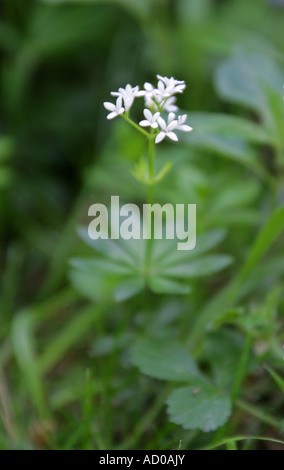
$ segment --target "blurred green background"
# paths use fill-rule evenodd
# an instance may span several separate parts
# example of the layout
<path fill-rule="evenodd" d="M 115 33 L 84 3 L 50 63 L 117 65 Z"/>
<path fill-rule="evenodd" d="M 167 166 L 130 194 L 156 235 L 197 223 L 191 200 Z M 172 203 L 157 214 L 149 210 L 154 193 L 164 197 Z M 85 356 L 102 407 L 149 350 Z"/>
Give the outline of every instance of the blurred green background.
<path fill-rule="evenodd" d="M 0 448 L 161 448 L 177 448 L 181 439 L 185 447 L 207 445 L 209 437 L 186 431 L 168 422 L 163 407 L 166 390 L 161 393 L 159 384 L 140 375 L 131 363 L 129 349 L 139 335 L 157 331 L 181 339 L 194 323 L 193 318 L 222 287 L 246 258 L 260 228 L 284 198 L 283 171 L 283 59 L 284 1 L 278 0 L 76 0 L 1 0 L 0 11 L 0 268 Z M 102 103 L 109 100 L 109 92 L 129 83 L 142 87 L 145 81 L 155 82 L 156 73 L 187 81 L 187 88 L 178 105 L 189 114 L 188 122 L 196 130 L 182 141 L 181 146 L 163 145 L 158 149 L 158 167 L 169 158 L 173 163 L 173 172 L 157 187 L 156 198 L 162 202 L 198 203 L 198 230 L 227 229 L 227 236 L 220 250 L 234 256 L 235 264 L 225 272 L 195 283 L 192 296 L 177 297 L 140 294 L 127 302 L 108 304 L 109 291 L 105 284 L 82 287 L 76 275 L 70 277 L 69 258 L 90 253 L 77 236 L 77 226 L 88 222 L 87 211 L 91 202 L 109 202 L 110 195 L 118 194 L 124 202 L 144 203 L 145 191 L 128 172 L 146 150 L 143 139 L 119 120 L 109 123 Z M 274 288 L 283 291 L 283 240 L 279 241 L 262 267 L 243 288 L 246 292 L 240 305 L 247 311 L 264 305 Z M 259 362 L 247 387 L 249 398 L 258 403 L 263 413 L 283 412 L 283 400 L 267 373 L 259 372 Z M 277 368 L 282 366 L 281 345 L 283 338 L 283 297 L 279 295 L 279 320 L 269 319 L 280 327 L 256 337 L 255 347 L 264 348 L 265 360 Z M 254 415 L 249 420 L 238 414 L 231 426 L 239 432 L 280 438 L 278 424 Z M 134 108 L 134 115 L 138 120 L 142 111 Z M 250 64 L 254 72 L 246 71 Z"/>

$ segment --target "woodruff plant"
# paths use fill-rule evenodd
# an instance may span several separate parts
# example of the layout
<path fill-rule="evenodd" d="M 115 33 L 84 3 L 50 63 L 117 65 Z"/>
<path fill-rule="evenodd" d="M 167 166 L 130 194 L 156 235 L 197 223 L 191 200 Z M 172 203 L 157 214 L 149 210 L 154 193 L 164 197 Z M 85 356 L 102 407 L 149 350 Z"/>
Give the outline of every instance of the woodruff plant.
<path fill-rule="evenodd" d="M 156 89 L 153 84 L 146 82 L 144 85 L 144 90 L 140 90 L 138 86 L 132 87 L 129 83 L 125 88 L 121 88 L 116 92 L 111 92 L 112 96 L 117 97 L 116 103 L 106 102 L 104 104 L 105 108 L 110 112 L 106 118 L 111 119 L 121 116 L 147 138 L 149 142 L 148 169 L 143 163 L 139 165 L 133 173 L 137 179 L 147 184 L 149 188 L 148 197 L 149 204 L 153 203 L 153 186 L 164 177 L 170 168 L 169 163 L 164 167 L 158 175 L 155 175 L 155 144 L 159 144 L 167 137 L 173 141 L 178 141 L 178 137 L 175 131 L 189 132 L 194 129 L 186 124 L 187 114 L 175 116 L 179 110 L 176 104 L 176 95 L 184 92 L 186 85 L 184 81 L 179 81 L 172 77 L 170 78 L 157 75 L 158 81 Z M 143 96 L 145 103 L 144 115 L 145 119 L 139 122 L 139 125 L 130 118 L 130 111 L 135 99 Z M 151 128 L 147 132 L 145 128 Z"/>
<path fill-rule="evenodd" d="M 192 280 L 219 272 L 231 264 L 232 260 L 230 256 L 218 254 L 214 255 L 206 254 L 223 240 L 225 234 L 223 230 L 213 230 L 207 233 L 199 234 L 196 248 L 191 251 L 182 252 L 177 250 L 176 240 L 163 238 L 158 240 L 151 235 L 149 239 L 91 238 L 86 228 L 81 228 L 80 233 L 84 240 L 103 256 L 92 259 L 73 259 L 71 277 L 74 284 L 82 291 L 95 301 L 108 302 L 111 295 L 118 301 L 125 301 L 147 289 L 156 294 L 172 294 L 176 295 L 189 294 L 192 289 L 190 284 Z M 188 429 L 200 429 L 207 432 L 213 431 L 225 423 L 231 413 L 231 402 L 229 396 L 217 388 L 202 372 L 186 348 L 170 338 L 154 338 L 136 341 L 132 354 L 133 363 L 145 374 L 163 380 L 181 383 L 185 387 L 175 389 L 169 396 L 168 411 L 172 421 Z M 136 178 L 148 186 L 148 203 L 153 204 L 153 186 L 164 177 L 170 167 L 168 163 L 159 173 L 155 174 L 155 147 L 166 138 L 176 142 L 178 138 L 177 131 L 189 132 L 193 129 L 186 124 L 187 114 L 179 115 L 175 96 L 184 92 L 186 86 L 184 82 L 158 75 L 157 89 L 151 83 L 145 83 L 144 90 L 129 85 L 110 94 L 116 98 L 116 103 L 105 102 L 104 106 L 109 112 L 107 118 L 111 120 L 120 116 L 147 138 L 149 147 L 148 162 L 140 161 L 133 173 Z M 144 119 L 137 123 L 130 118 L 130 111 L 135 99 L 140 97 L 145 99 Z"/>
<path fill-rule="evenodd" d="M 154 239 L 153 225 L 150 220 L 149 236 L 144 240 L 133 236 L 131 240 L 105 236 L 91 237 L 89 232 L 85 227 L 80 230 L 81 237 L 98 252 L 102 255 L 103 259 L 72 259 L 72 265 L 74 269 L 71 273 L 73 282 L 91 298 L 97 300 L 105 292 L 112 296 L 118 301 L 126 300 L 141 292 L 146 288 L 157 294 L 187 294 L 191 292 L 190 280 L 213 274 L 226 268 L 232 261 L 231 257 L 226 255 L 206 255 L 209 251 L 215 248 L 224 238 L 224 230 L 214 230 L 208 233 L 199 235 L 197 246 L 185 253 L 177 250 L 177 239 L 170 238 Z M 187 114 L 178 114 L 178 108 L 176 104 L 176 95 L 183 93 L 186 87 L 185 82 L 157 75 L 158 83 L 156 88 L 150 83 L 144 83 L 144 89 L 140 91 L 139 86 L 132 87 L 129 83 L 126 87 L 110 94 L 116 98 L 116 103 L 105 102 L 104 106 L 109 112 L 107 118 L 111 120 L 120 116 L 144 136 L 148 142 L 148 163 L 143 158 L 132 172 L 136 179 L 148 186 L 148 206 L 153 206 L 153 192 L 155 184 L 162 180 L 171 167 L 169 162 L 157 173 L 155 173 L 155 147 L 166 138 L 178 142 L 177 132 L 191 132 L 193 128 L 186 124 Z M 143 98 L 145 103 L 144 114 L 144 119 L 137 123 L 130 116 L 131 109 L 136 98 Z M 100 289 L 94 290 L 94 285 L 101 285 Z M 90 216 L 97 215 L 89 211 Z M 119 217 L 118 209 L 115 219 Z M 98 224 L 96 216 L 96 228 Z"/>

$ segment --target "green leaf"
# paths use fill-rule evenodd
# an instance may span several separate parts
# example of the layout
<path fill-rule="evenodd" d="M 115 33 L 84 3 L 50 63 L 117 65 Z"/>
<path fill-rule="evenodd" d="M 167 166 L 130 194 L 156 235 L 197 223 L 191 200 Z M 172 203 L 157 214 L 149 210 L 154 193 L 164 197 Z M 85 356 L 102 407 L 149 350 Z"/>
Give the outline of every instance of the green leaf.
<path fill-rule="evenodd" d="M 284 380 L 275 370 L 270 367 L 266 366 L 266 369 L 269 373 L 275 382 L 278 386 L 282 393 L 284 393 Z"/>
<path fill-rule="evenodd" d="M 243 120 L 239 121 L 237 118 L 236 129 L 234 131 L 234 118 L 228 117 L 228 126 L 226 127 L 224 121 L 222 126 L 220 121 L 226 117 L 222 116 L 219 121 L 219 124 L 214 127 L 213 122 L 208 122 L 212 120 L 206 116 L 203 124 L 201 115 L 196 116 L 196 123 L 194 123 L 194 117 L 191 123 L 194 131 L 183 136 L 181 141 L 188 147 L 207 152 L 233 161 L 248 168 L 256 174 L 261 179 L 271 184 L 271 178 L 266 173 L 261 165 L 258 161 L 257 154 L 250 144 L 250 142 L 270 142 L 271 140 L 264 131 L 247 121 L 248 125 L 248 132 L 245 132 L 245 124 Z M 249 138 L 248 134 L 251 130 L 251 137 Z"/>
<path fill-rule="evenodd" d="M 209 366 L 215 384 L 230 389 L 234 380 L 235 372 L 244 348 L 244 336 L 240 333 L 226 328 L 221 330 L 212 332 L 208 334 L 204 342 L 204 350 L 201 357 L 201 361 Z M 251 369 L 251 364 L 248 365 Z"/>
<path fill-rule="evenodd" d="M 201 258 L 200 255 L 214 247 L 224 238 L 225 232 L 221 230 L 213 231 L 200 235 L 196 249 L 187 253 L 178 251 L 177 246 L 178 240 L 165 239 L 159 240 L 153 240 L 151 255 L 145 267 L 145 257 L 147 240 L 117 240 L 105 239 L 91 240 L 86 229 L 81 228 L 79 232 L 82 238 L 91 246 L 104 256 L 103 258 L 93 259 L 71 259 L 71 265 L 73 269 L 71 273 L 71 279 L 76 288 L 91 299 L 98 300 L 104 291 L 109 295 L 113 294 L 116 299 L 124 300 L 141 291 L 141 286 L 148 285 L 155 294 L 170 294 L 177 295 L 187 294 L 192 290 L 188 284 L 180 281 L 214 274 L 229 266 L 232 262 L 232 258 L 226 255 L 212 255 Z"/>
<path fill-rule="evenodd" d="M 227 114 L 217 113 L 194 112 L 190 114 L 190 124 L 195 131 L 188 137 L 192 137 L 194 141 L 201 141 L 202 136 L 206 138 L 206 135 L 218 135 L 224 137 L 238 138 L 252 143 L 267 144 L 271 142 L 271 137 L 265 128 L 246 119 L 240 117 Z"/>
<path fill-rule="evenodd" d="M 135 165 L 134 169 L 131 170 L 131 174 L 133 175 L 136 180 L 144 184 L 149 185 L 150 181 L 149 176 L 149 170 L 147 161 L 143 158 L 142 157 L 136 165 Z"/>
<path fill-rule="evenodd" d="M 278 237 L 284 228 L 284 205 L 275 211 L 270 217 L 256 240 L 244 265 L 238 276 L 238 283 L 245 281 L 251 273 L 259 261 L 269 249 L 273 243 Z"/>
<path fill-rule="evenodd" d="M 167 162 L 163 167 L 154 177 L 152 181 L 152 183 L 157 183 L 163 180 L 164 178 L 168 173 L 171 170 L 172 166 L 172 162 Z"/>
<path fill-rule="evenodd" d="M 196 364 L 189 354 L 187 350 L 171 339 L 155 338 L 148 338 L 139 341 L 134 347 L 132 352 L 133 362 L 143 373 L 152 377 L 163 380 L 176 381 L 191 382 L 199 384 L 204 381 L 203 377 L 199 371 Z"/>
<path fill-rule="evenodd" d="M 183 278 L 191 279 L 206 276 L 212 275 L 226 268 L 231 265 L 233 260 L 231 256 L 225 255 L 213 255 L 202 258 L 185 263 L 177 264 L 167 268 L 163 268 L 159 274 L 170 277 Z M 158 274 L 159 272 L 158 268 L 157 270 Z"/>
<path fill-rule="evenodd" d="M 80 258 L 80 259 L 75 258 L 71 259 L 70 263 L 72 267 L 77 268 L 83 271 L 87 272 L 100 271 L 114 275 L 123 275 L 121 276 L 133 274 L 133 269 L 130 265 L 125 265 L 116 261 L 112 261 L 107 259 L 84 259 Z"/>
<path fill-rule="evenodd" d="M 197 239 L 197 243 L 195 249 L 189 252 L 182 251 L 182 252 L 176 249 L 176 240 L 171 241 L 169 240 L 159 240 L 159 243 L 154 243 L 153 252 L 153 261 L 159 265 L 165 267 L 181 263 L 188 259 L 189 261 L 211 250 L 220 244 L 224 239 L 226 235 L 226 231 L 222 229 L 215 229 L 198 235 Z"/>
<path fill-rule="evenodd" d="M 244 264 L 236 276 L 204 309 L 199 316 L 193 329 L 191 336 L 191 341 L 197 342 L 203 335 L 205 330 L 212 329 L 216 322 L 232 304 L 234 304 L 241 293 L 252 274 L 257 276 L 258 271 L 255 269 L 260 261 L 275 241 L 284 230 L 284 206 L 280 206 L 270 217 L 260 232 L 249 253 Z"/>
<path fill-rule="evenodd" d="M 215 78 L 215 82 L 217 90 L 221 97 L 232 102 L 237 103 L 260 112 L 265 116 L 270 115 L 270 112 L 266 96 L 265 87 L 279 92 L 282 90 L 284 79 L 283 75 L 274 61 L 270 57 L 259 54 L 236 54 L 236 55 L 224 61 L 217 70 Z"/>
<path fill-rule="evenodd" d="M 15 356 L 25 382 L 25 385 L 30 394 L 33 404 L 36 408 L 42 419 L 47 416 L 46 406 L 45 402 L 43 386 L 39 369 L 36 360 L 33 330 L 33 323 L 32 318 L 27 312 L 17 315 L 13 323 L 12 332 L 12 343 Z"/>
<path fill-rule="evenodd" d="M 143 278 L 131 278 L 126 280 L 122 282 L 115 288 L 114 293 L 114 299 L 118 302 L 124 301 L 136 295 L 142 291 L 145 287 L 145 282 Z"/>
<path fill-rule="evenodd" d="M 207 432 L 214 431 L 226 423 L 231 413 L 231 403 L 229 398 L 221 392 L 215 389 L 207 387 L 204 387 L 197 391 L 194 387 L 183 387 L 185 388 L 176 389 L 171 393 L 167 402 L 168 406 L 168 411 L 171 421 L 182 426 L 186 429 L 198 429 Z"/>
<path fill-rule="evenodd" d="M 152 291 L 157 294 L 164 294 L 181 295 L 188 294 L 192 291 L 191 287 L 178 281 L 175 281 L 162 276 L 153 275 L 148 280 L 148 284 Z"/>

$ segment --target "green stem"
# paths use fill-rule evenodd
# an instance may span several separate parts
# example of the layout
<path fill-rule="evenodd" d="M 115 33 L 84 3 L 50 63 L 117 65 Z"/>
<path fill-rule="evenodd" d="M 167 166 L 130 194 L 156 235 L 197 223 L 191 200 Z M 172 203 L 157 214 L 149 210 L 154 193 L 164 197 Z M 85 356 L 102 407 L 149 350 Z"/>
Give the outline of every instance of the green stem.
<path fill-rule="evenodd" d="M 125 114 L 124 114 L 120 116 L 133 127 L 141 133 L 148 138 L 150 137 L 150 134 L 142 128 L 131 119 Z"/>
<path fill-rule="evenodd" d="M 248 360 L 251 344 L 251 337 L 248 333 L 245 343 L 244 347 L 238 366 L 236 373 L 234 382 L 231 393 L 231 398 L 233 403 L 235 402 L 239 394 L 242 383 L 245 376 L 246 368 Z"/>
<path fill-rule="evenodd" d="M 148 197 L 148 202 L 149 204 L 153 204 L 153 190 L 154 185 L 153 181 L 155 172 L 154 163 L 155 158 L 154 160 L 155 155 L 154 154 L 155 148 L 155 144 L 153 136 L 153 134 L 151 131 L 151 136 L 149 140 L 149 164 L 148 162 L 149 168 L 149 178 Z"/>

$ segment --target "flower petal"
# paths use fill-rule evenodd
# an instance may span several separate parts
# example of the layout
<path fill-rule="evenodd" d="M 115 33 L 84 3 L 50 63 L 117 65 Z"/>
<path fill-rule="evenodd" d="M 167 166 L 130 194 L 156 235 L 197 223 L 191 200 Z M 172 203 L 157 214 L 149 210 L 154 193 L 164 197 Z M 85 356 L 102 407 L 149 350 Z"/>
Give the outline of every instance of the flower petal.
<path fill-rule="evenodd" d="M 167 126 L 165 120 L 161 117 L 158 118 L 158 123 L 162 130 L 163 128 L 163 130 L 166 129 Z"/>
<path fill-rule="evenodd" d="M 164 139 L 166 135 L 164 131 L 161 131 L 157 136 L 155 140 L 156 145 L 157 144 L 161 142 L 163 139 L 164 141 Z"/>
<path fill-rule="evenodd" d="M 105 108 L 109 111 L 114 111 L 114 110 L 116 107 L 113 103 L 107 102 L 105 102 L 103 103 Z"/>
<path fill-rule="evenodd" d="M 185 132 L 190 132 L 194 129 L 193 128 L 187 125 L 183 125 L 179 127 L 178 130 Z"/>
<path fill-rule="evenodd" d="M 169 131 L 171 131 L 178 128 L 178 121 L 176 120 L 173 121 L 169 123 L 171 124 L 168 124 L 167 129 Z"/>
<path fill-rule="evenodd" d="M 178 139 L 177 135 L 173 132 L 168 132 L 167 135 L 170 139 L 174 141 L 178 141 Z"/>
<path fill-rule="evenodd" d="M 148 127 L 152 124 L 147 120 L 142 120 L 139 124 L 140 126 L 144 127 Z"/>
<path fill-rule="evenodd" d="M 107 117 L 108 121 L 109 120 L 113 119 L 118 116 L 117 112 L 114 112 L 110 113 Z"/>
<path fill-rule="evenodd" d="M 152 118 L 153 118 L 151 111 L 148 109 L 144 109 L 144 115 L 149 122 L 152 122 Z"/>

